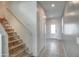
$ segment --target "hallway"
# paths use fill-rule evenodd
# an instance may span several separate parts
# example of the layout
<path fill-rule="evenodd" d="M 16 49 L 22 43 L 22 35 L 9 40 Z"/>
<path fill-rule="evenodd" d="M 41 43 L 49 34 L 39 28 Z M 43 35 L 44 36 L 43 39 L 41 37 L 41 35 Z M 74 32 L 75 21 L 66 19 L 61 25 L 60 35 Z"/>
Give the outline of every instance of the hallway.
<path fill-rule="evenodd" d="M 2 37 L 1 36 L 0 45 L 3 47 L 0 50 L 1 55 L 0 56 L 5 57 L 79 57 L 79 2 L 69 1 L 70 2 L 62 1 L 35 1 L 27 2 L 22 1 L 22 2 L 17 1 L 11 2 L 3 1 L 5 2 L 0 2 L 0 8 L 1 6 L 0 13 L 0 33 Z"/>
<path fill-rule="evenodd" d="M 64 57 L 64 48 L 62 40 L 52 39 L 47 39 L 46 42 L 46 48 L 44 52 L 42 52 L 41 57 Z"/>
<path fill-rule="evenodd" d="M 58 1 L 57 2 L 55 1 L 48 1 L 50 2 L 44 1 L 46 2 L 41 1 L 39 2 L 38 3 L 38 4 L 43 10 L 45 14 L 45 16 L 43 16 L 46 20 L 45 27 L 46 25 L 45 30 L 45 31 L 44 35 L 45 33 L 45 37 L 44 39 L 46 40 L 45 44 L 46 42 L 46 47 L 44 51 L 40 53 L 42 54 L 39 56 L 46 57 L 79 57 L 79 2 L 77 1 L 78 2 L 72 1 L 67 2 L 65 1 L 60 1 L 62 2 Z M 42 20 L 41 17 L 40 19 Z M 40 40 L 42 40 L 41 38 Z M 56 39 L 53 39 L 54 38 Z M 44 41 L 43 42 L 44 44 Z"/>

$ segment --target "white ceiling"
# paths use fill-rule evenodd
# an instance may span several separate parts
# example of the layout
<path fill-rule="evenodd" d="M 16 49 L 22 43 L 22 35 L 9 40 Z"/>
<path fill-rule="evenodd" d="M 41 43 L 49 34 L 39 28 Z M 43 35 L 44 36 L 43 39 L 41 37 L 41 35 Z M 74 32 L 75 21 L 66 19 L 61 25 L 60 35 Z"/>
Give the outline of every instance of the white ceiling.
<path fill-rule="evenodd" d="M 47 18 L 60 17 L 62 16 L 63 11 L 65 4 L 65 2 L 63 1 L 39 1 L 41 2 L 37 2 L 44 8 Z M 55 4 L 55 7 L 51 7 L 51 4 Z"/>
<path fill-rule="evenodd" d="M 78 20 L 79 20 L 79 2 L 76 3 L 76 2 L 70 2 L 67 4 L 66 10 L 65 10 L 64 19 L 67 19 L 65 21 L 67 21 L 68 20 L 68 23 L 70 21 L 71 22 L 73 21 L 73 22 L 79 22 Z M 73 20 L 71 21 L 71 20 Z"/>

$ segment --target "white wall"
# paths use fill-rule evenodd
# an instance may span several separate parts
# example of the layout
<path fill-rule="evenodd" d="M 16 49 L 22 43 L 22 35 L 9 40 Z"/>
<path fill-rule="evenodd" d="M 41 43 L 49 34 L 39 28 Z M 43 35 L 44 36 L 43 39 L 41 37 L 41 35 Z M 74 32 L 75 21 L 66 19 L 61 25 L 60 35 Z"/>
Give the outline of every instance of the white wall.
<path fill-rule="evenodd" d="M 68 57 L 79 57 L 79 43 L 76 42 L 79 42 L 79 41 L 78 37 L 79 39 L 79 7 L 78 9 L 79 5 L 79 4 L 75 4 L 71 2 L 72 3 L 68 3 L 66 6 L 65 12 L 63 20 L 64 25 L 63 23 L 64 26 L 63 27 L 64 31 L 63 29 L 63 34 L 64 44 L 67 58 Z M 78 39 L 78 40 L 77 40 L 77 39 Z"/>
<path fill-rule="evenodd" d="M 6 32 L 5 31 L 5 30 L 1 24 L 0 25 L 0 32 L 2 40 L 1 38 L 0 42 L 1 41 L 0 45 L 2 45 L 0 48 L 0 50 L 2 50 L 0 54 L 2 57 L 8 57 L 9 55 L 9 54 L 8 50 L 9 52 L 8 47 L 8 37 Z"/>
<path fill-rule="evenodd" d="M 6 11 L 6 18 L 14 30 L 16 33 L 17 31 L 18 36 L 19 34 L 22 40 L 23 40 L 26 45 L 26 47 L 28 47 L 31 51 L 32 49 L 32 40 L 31 42 L 32 38 L 32 33 L 30 33 L 28 29 L 23 26 L 12 14 L 6 9 L 5 13 Z"/>
<path fill-rule="evenodd" d="M 37 21 L 36 17 L 37 19 L 36 10 L 36 2 L 10 2 L 6 3 L 8 5 L 6 5 L 8 9 L 6 9 L 4 10 L 5 14 L 5 18 L 6 17 L 8 21 L 11 25 L 15 31 L 16 32 L 18 33 L 23 40 L 26 45 L 26 47 L 27 47 L 32 51 L 34 56 L 38 56 L 41 50 L 44 48 L 45 44 L 45 20 L 44 16 L 45 16 L 43 9 L 41 7 L 40 9 L 38 17 L 39 17 Z M 39 30 L 40 28 L 40 32 Z"/>
<path fill-rule="evenodd" d="M 42 7 L 38 5 L 37 8 L 37 48 L 38 56 L 39 56 L 41 51 L 45 48 L 45 28 L 46 20 L 44 11 Z"/>
<path fill-rule="evenodd" d="M 62 38 L 61 39 L 62 33 L 62 20 L 59 18 L 50 18 L 52 19 L 47 19 L 46 22 L 46 36 L 47 40 L 49 38 L 55 38 L 61 40 Z M 51 33 L 51 24 L 55 24 L 56 26 L 56 33 L 54 34 Z"/>
<path fill-rule="evenodd" d="M 32 1 L 29 2 L 29 1 L 24 2 L 26 1 L 17 1 L 15 2 L 11 2 L 7 3 L 8 5 L 8 7 L 6 7 L 12 11 L 12 12 L 19 20 L 20 21 L 32 32 L 35 31 L 36 19 L 36 2 Z"/>
<path fill-rule="evenodd" d="M 29 2 L 30 1 L 26 2 L 21 1 L 23 2 L 16 1 L 18 2 L 8 2 L 7 4 L 8 6 L 6 7 L 10 10 L 8 11 L 6 10 L 6 14 L 7 16 L 6 17 L 7 19 L 15 30 L 21 37 L 22 38 L 23 38 L 24 43 L 25 41 L 26 46 L 28 46 L 33 53 L 34 56 L 37 56 L 37 27 L 36 29 L 37 26 L 36 21 L 37 23 L 36 18 L 36 2 L 31 1 Z M 12 16 L 10 12 L 8 12 L 10 11 L 19 19 L 17 19 L 13 16 Z M 18 22 L 19 21 L 21 22 Z"/>
<path fill-rule="evenodd" d="M 2 57 L 2 34 L 0 32 L 0 57 Z"/>
<path fill-rule="evenodd" d="M 2 47 L 0 49 L 2 49 L 1 53 L 2 51 L 2 54 L 0 54 L 1 55 L 5 57 L 6 55 L 6 57 L 9 56 L 8 50 L 9 52 L 8 47 L 8 38 L 7 34 L 4 29 L 2 25 L 0 23 L 0 33 L 2 37 L 1 42 L 2 40 L 1 44 L 2 42 Z M 5 16 L 5 12 L 3 11 L 5 10 L 4 7 L 4 3 L 2 2 L 0 2 L 0 16 Z"/>

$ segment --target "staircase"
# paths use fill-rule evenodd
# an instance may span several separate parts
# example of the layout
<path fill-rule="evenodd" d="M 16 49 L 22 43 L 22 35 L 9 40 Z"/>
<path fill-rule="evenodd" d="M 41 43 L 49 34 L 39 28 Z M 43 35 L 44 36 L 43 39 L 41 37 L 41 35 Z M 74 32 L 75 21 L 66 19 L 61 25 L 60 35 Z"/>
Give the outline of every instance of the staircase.
<path fill-rule="evenodd" d="M 25 44 L 23 42 L 21 38 L 20 40 L 20 36 L 16 33 L 12 27 L 4 17 L 0 17 L 0 20 L 1 24 L 4 28 L 8 35 L 8 41 L 9 55 L 11 57 L 31 57 L 32 55 L 32 53 L 28 53 L 29 49 L 27 48 L 25 48 Z"/>

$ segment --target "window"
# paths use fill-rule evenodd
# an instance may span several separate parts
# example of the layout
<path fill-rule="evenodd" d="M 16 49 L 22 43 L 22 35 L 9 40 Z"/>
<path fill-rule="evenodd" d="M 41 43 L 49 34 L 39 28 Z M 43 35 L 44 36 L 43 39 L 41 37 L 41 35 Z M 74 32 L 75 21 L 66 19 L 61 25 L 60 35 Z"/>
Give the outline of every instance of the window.
<path fill-rule="evenodd" d="M 65 24 L 64 27 L 64 34 L 71 35 L 72 34 L 76 34 L 78 30 L 77 25 L 75 24 Z"/>
<path fill-rule="evenodd" d="M 51 34 L 55 34 L 56 32 L 56 28 L 55 24 L 52 24 L 51 27 Z"/>

